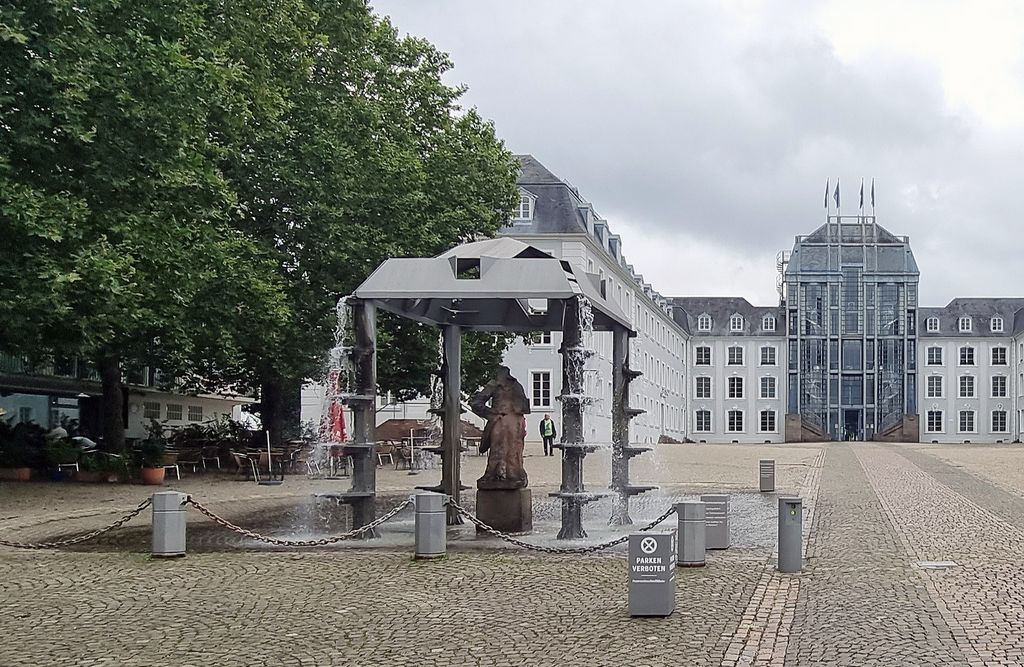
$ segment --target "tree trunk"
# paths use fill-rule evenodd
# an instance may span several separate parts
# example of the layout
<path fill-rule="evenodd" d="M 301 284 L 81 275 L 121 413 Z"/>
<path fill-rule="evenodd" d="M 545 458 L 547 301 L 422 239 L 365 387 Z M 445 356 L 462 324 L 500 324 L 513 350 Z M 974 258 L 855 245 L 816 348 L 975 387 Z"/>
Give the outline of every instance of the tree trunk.
<path fill-rule="evenodd" d="M 277 447 L 290 438 L 298 437 L 301 431 L 300 419 L 301 409 L 301 381 L 283 378 L 276 373 L 269 373 L 264 375 L 261 385 L 261 420 L 265 431 L 269 431 L 272 446 Z"/>
<path fill-rule="evenodd" d="M 98 367 L 102 382 L 102 422 L 104 445 L 104 450 L 112 452 L 122 452 L 126 449 L 125 436 L 125 426 L 123 414 L 124 406 L 124 396 L 119 355 L 115 354 L 105 354 L 98 359 Z"/>

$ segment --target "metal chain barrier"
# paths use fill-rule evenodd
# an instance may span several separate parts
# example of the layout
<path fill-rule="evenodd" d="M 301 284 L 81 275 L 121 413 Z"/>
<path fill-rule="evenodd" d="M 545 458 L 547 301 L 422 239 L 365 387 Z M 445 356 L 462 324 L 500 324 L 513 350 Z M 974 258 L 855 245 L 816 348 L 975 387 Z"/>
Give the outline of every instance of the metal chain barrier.
<path fill-rule="evenodd" d="M 377 519 L 365 525 L 342 534 L 326 538 L 311 540 L 299 540 L 271 537 L 241 527 L 234 524 L 213 512 L 189 496 L 185 502 L 193 507 L 206 517 L 225 528 L 254 540 L 280 546 L 299 547 L 323 546 L 351 539 L 370 531 L 394 517 L 414 501 L 411 497 Z"/>
<path fill-rule="evenodd" d="M 553 554 L 589 554 L 604 550 L 627 542 L 629 538 L 628 534 L 603 543 L 581 547 L 549 547 L 532 544 L 518 539 L 513 536 L 498 530 L 486 524 L 453 500 L 449 500 L 448 504 L 452 507 L 462 516 L 487 533 L 509 543 L 529 550 Z M 649 531 L 672 515 L 675 511 L 675 507 L 670 507 L 667 511 L 650 523 L 638 530 L 642 532 Z"/>
<path fill-rule="evenodd" d="M 111 524 L 83 535 L 72 538 L 50 542 L 26 543 L 10 541 L 0 539 L 0 546 L 4 546 L 16 548 L 41 550 L 46 549 L 53 549 L 78 544 L 95 538 L 123 525 L 140 514 L 152 504 L 152 498 L 147 498 L 133 510 Z"/>

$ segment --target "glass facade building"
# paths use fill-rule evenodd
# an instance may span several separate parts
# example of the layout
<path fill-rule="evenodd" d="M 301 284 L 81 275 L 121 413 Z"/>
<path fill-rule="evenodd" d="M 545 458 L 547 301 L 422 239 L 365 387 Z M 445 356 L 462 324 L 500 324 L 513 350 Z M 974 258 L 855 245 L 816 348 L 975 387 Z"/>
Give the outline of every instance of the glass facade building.
<path fill-rule="evenodd" d="M 907 238 L 894 235 L 877 225 L 873 216 L 832 216 L 813 234 L 797 237 L 784 271 L 784 299 L 788 322 L 788 413 L 800 416 L 803 426 L 833 439 L 870 439 L 903 426 L 905 416 L 916 415 L 916 377 L 917 307 L 919 271 Z"/>

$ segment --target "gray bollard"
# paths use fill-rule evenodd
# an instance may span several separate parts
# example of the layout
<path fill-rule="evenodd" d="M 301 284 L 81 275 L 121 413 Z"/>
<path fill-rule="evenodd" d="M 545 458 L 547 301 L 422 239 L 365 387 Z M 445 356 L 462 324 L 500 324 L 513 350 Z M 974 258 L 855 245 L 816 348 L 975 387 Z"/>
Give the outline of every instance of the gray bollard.
<path fill-rule="evenodd" d="M 667 531 L 652 531 L 629 535 L 629 563 L 630 575 L 628 593 L 628 604 L 630 616 L 668 616 L 673 612 L 675 605 L 675 567 L 672 562 L 676 559 L 677 547 L 675 530 Z"/>
<path fill-rule="evenodd" d="M 444 557 L 446 553 L 446 507 L 448 496 L 439 493 L 429 492 L 423 492 L 415 494 L 415 559 L 431 559 Z"/>
<path fill-rule="evenodd" d="M 779 498 L 778 521 L 778 571 L 783 572 L 800 572 L 802 568 L 802 498 Z"/>
<path fill-rule="evenodd" d="M 775 489 L 775 460 L 759 460 L 759 488 L 760 492 L 773 492 Z"/>
<path fill-rule="evenodd" d="M 701 567 L 705 565 L 706 542 L 705 537 L 705 503 L 697 501 L 686 501 L 675 504 L 675 508 L 678 521 L 678 541 L 677 566 L 688 567 Z"/>
<path fill-rule="evenodd" d="M 185 508 L 186 494 L 172 491 L 154 493 L 152 497 L 152 546 L 151 555 L 155 558 L 179 557 L 186 555 L 186 512 Z"/>
<path fill-rule="evenodd" d="M 706 542 L 706 548 L 711 550 L 726 549 L 730 548 L 729 503 L 729 494 L 707 494 L 700 496 L 700 500 L 705 504 L 706 530 L 705 536 Z"/>

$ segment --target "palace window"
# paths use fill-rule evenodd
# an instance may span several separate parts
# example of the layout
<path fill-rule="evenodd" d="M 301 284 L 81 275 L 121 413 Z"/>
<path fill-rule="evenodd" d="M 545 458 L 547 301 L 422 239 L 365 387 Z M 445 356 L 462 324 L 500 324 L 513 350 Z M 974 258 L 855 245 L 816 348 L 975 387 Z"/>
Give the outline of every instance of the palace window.
<path fill-rule="evenodd" d="M 697 410 L 696 413 L 695 432 L 711 432 L 712 428 L 711 417 L 711 412 L 708 410 Z"/>
<path fill-rule="evenodd" d="M 764 410 L 760 412 L 760 432 L 772 433 L 776 431 L 776 411 Z"/>
<path fill-rule="evenodd" d="M 744 413 L 740 410 L 729 410 L 727 416 L 728 432 L 742 432 L 744 428 Z"/>
<path fill-rule="evenodd" d="M 930 433 L 937 433 L 943 431 L 944 413 L 940 410 L 931 410 L 927 412 L 926 431 Z"/>
<path fill-rule="evenodd" d="M 695 393 L 695 398 L 702 399 L 708 399 L 712 398 L 711 385 L 711 377 L 704 377 L 700 376 L 695 378 L 696 382 Z"/>
<path fill-rule="evenodd" d="M 926 330 L 930 333 L 934 333 L 939 331 L 939 319 L 936 317 L 929 317 L 926 321 Z"/>
<path fill-rule="evenodd" d="M 996 366 L 1004 366 L 1008 365 L 1007 354 L 1007 347 L 993 347 L 991 350 L 991 365 Z"/>
<path fill-rule="evenodd" d="M 774 332 L 776 329 L 776 320 L 774 316 L 770 315 L 764 315 L 762 321 L 762 330 L 768 332 Z"/>
<path fill-rule="evenodd" d="M 975 365 L 975 351 L 973 347 L 969 346 L 962 346 L 959 351 L 959 363 L 963 366 L 971 366 Z"/>
<path fill-rule="evenodd" d="M 943 365 L 943 348 L 937 346 L 927 347 L 927 365 Z"/>
<path fill-rule="evenodd" d="M 943 398 L 943 376 L 928 376 L 927 381 L 927 398 Z"/>
<path fill-rule="evenodd" d="M 733 314 L 730 319 L 730 332 L 741 332 L 743 329 L 743 317 L 737 314 Z"/>
<path fill-rule="evenodd" d="M 528 195 L 521 193 L 520 201 L 514 212 L 514 220 L 523 221 L 532 220 L 533 216 L 533 199 Z"/>
<path fill-rule="evenodd" d="M 712 321 L 710 316 L 706 314 L 703 314 L 698 317 L 697 327 L 698 331 L 707 332 L 711 330 L 712 325 Z"/>
<path fill-rule="evenodd" d="M 772 376 L 763 376 L 760 381 L 760 398 L 765 399 L 772 399 L 776 398 L 777 391 L 776 386 L 776 378 Z"/>
<path fill-rule="evenodd" d="M 1007 424 L 1007 412 L 1003 410 L 996 410 L 991 412 L 991 431 L 994 433 L 1004 433 L 1008 431 Z"/>
<path fill-rule="evenodd" d="M 960 376 L 959 381 L 959 398 L 975 398 L 975 380 L 974 376 Z"/>
<path fill-rule="evenodd" d="M 551 408 L 551 371 L 531 371 L 531 406 L 535 408 Z"/>
<path fill-rule="evenodd" d="M 733 399 L 743 399 L 743 377 L 730 377 L 728 380 L 728 398 Z"/>
<path fill-rule="evenodd" d="M 762 366 L 776 366 L 776 348 L 773 346 L 762 346 L 760 349 L 760 362 Z"/>
<path fill-rule="evenodd" d="M 970 410 L 959 411 L 959 431 L 963 433 L 970 433 L 975 431 L 975 412 Z"/>
<path fill-rule="evenodd" d="M 695 365 L 702 366 L 711 366 L 711 346 L 700 346 L 696 348 L 696 354 Z"/>
<path fill-rule="evenodd" d="M 1004 332 L 1004 320 L 1000 317 L 993 317 L 991 320 L 991 331 L 993 332 L 1000 333 Z"/>
<path fill-rule="evenodd" d="M 972 330 L 972 321 L 970 317 L 960 317 L 958 320 L 958 330 L 963 333 L 970 333 Z"/>
<path fill-rule="evenodd" d="M 991 379 L 991 389 L 992 391 L 991 396 L 994 398 L 1006 398 L 1008 395 L 1007 387 L 1008 385 L 1006 376 L 993 376 Z"/>
<path fill-rule="evenodd" d="M 728 356 L 727 365 L 743 365 L 743 347 L 736 345 L 728 347 Z"/>

